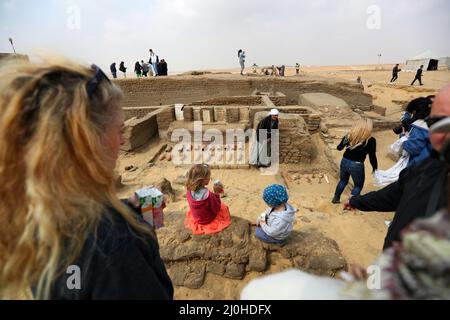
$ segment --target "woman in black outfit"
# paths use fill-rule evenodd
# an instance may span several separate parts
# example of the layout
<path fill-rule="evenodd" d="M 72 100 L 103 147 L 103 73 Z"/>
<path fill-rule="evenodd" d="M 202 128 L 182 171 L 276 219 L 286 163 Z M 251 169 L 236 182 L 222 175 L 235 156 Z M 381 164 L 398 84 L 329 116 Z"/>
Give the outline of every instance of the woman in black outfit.
<path fill-rule="evenodd" d="M 341 195 L 348 183 L 350 176 L 352 177 L 354 183 L 354 187 L 351 193 L 351 196 L 359 195 L 364 185 L 365 177 L 365 171 L 364 162 L 368 154 L 372 168 L 374 173 L 378 168 L 376 153 L 376 139 L 371 137 L 373 125 L 371 119 L 361 120 L 356 123 L 349 134 L 345 135 L 337 148 L 340 151 L 346 149 L 340 164 L 340 180 L 336 188 L 335 194 L 331 203 L 340 203 L 340 199 Z"/>
<path fill-rule="evenodd" d="M 120 64 L 119 69 L 122 73 L 123 71 L 124 78 L 126 78 L 126 70 L 127 68 L 125 66 L 123 60 Z"/>
<path fill-rule="evenodd" d="M 123 138 L 124 117 L 120 102 L 123 94 L 97 66 L 87 67 L 66 61 L 56 63 L 48 62 L 36 64 L 25 61 L 0 70 L 1 92 L 6 94 L 0 101 L 0 108 L 11 120 L 0 123 L 0 167 L 2 171 L 0 187 L 0 217 L 9 223 L 0 224 L 0 298 L 9 297 L 32 288 L 34 298 L 63 300 L 84 299 L 172 299 L 174 290 L 160 255 L 155 233 L 134 207 L 117 199 L 114 172 Z"/>

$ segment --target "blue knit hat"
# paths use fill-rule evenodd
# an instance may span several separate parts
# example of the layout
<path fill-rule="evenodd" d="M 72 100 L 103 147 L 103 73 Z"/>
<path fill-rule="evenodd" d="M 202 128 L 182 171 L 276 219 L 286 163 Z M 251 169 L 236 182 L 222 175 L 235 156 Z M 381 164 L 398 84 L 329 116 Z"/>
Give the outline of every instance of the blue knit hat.
<path fill-rule="evenodd" d="M 287 202 L 289 198 L 286 188 L 284 186 L 276 184 L 271 184 L 273 185 L 267 186 L 263 192 L 263 200 L 271 207 L 275 207 Z"/>

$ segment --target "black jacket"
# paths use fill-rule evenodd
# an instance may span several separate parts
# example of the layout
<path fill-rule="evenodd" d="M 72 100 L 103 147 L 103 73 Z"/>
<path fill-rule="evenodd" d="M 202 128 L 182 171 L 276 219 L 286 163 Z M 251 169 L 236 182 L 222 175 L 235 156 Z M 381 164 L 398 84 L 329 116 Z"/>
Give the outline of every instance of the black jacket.
<path fill-rule="evenodd" d="M 71 274 L 64 273 L 54 282 L 50 298 L 58 300 L 75 299 L 89 300 L 94 299 L 153 299 L 162 300 L 173 299 L 174 288 L 159 254 L 159 248 L 156 240 L 149 237 L 143 240 L 139 238 L 126 221 L 116 211 L 111 209 L 114 218 L 112 223 L 105 218 L 100 223 L 96 240 L 93 235 L 88 238 L 80 256 L 74 264 L 80 267 L 81 273 L 81 289 L 68 289 L 66 283 Z M 138 219 L 143 220 L 139 215 Z"/>
<path fill-rule="evenodd" d="M 265 137 L 264 136 L 261 132 L 261 137 L 260 137 L 260 133 L 259 130 L 266 130 L 267 134 L 266 135 L 267 139 L 271 138 L 271 130 L 274 129 L 278 129 L 278 121 L 273 122 L 272 120 L 272 116 L 270 115 L 268 116 L 267 116 L 260 121 L 257 127 L 256 137 L 258 142 L 260 141 L 260 138 Z"/>
<path fill-rule="evenodd" d="M 448 165 L 444 162 L 439 160 L 437 152 L 433 151 L 431 157 L 418 165 L 409 167 L 403 170 L 400 174 L 399 180 L 378 191 L 371 192 L 363 196 L 357 196 L 351 197 L 350 202 L 351 206 L 362 211 L 372 211 L 389 212 L 396 211 L 393 220 L 388 229 L 384 244 L 383 249 L 389 248 L 394 241 L 399 241 L 401 231 L 415 219 L 433 215 L 437 210 L 447 206 L 447 199 L 448 192 L 447 181 Z M 435 201 L 431 200 L 436 197 Z"/>
<path fill-rule="evenodd" d="M 423 69 L 419 68 L 416 73 L 416 77 L 415 75 L 416 78 L 421 78 L 423 71 Z"/>
<path fill-rule="evenodd" d="M 162 76 L 167 76 L 168 72 L 167 63 L 165 62 L 160 62 L 158 65 L 158 74 Z"/>
<path fill-rule="evenodd" d="M 401 70 L 402 69 L 399 69 L 396 65 L 393 69 L 392 74 L 393 72 L 393 76 L 397 76 L 398 74 Z"/>

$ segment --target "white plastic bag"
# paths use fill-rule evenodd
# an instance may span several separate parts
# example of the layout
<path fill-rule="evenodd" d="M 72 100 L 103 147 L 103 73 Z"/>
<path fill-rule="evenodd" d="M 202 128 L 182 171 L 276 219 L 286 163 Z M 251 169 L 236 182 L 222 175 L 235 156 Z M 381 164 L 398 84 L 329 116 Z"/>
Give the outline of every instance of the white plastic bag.
<path fill-rule="evenodd" d="M 390 146 L 390 152 L 398 156 L 399 156 L 402 154 L 403 146 L 404 142 L 408 139 L 405 135 L 397 140 L 391 145 Z"/>
<path fill-rule="evenodd" d="M 405 151 L 403 151 L 402 155 L 394 166 L 387 170 L 376 170 L 373 176 L 374 180 L 374 185 L 378 187 L 385 186 L 392 183 L 397 181 L 399 177 L 400 172 L 407 167 L 409 160 L 409 154 Z"/>

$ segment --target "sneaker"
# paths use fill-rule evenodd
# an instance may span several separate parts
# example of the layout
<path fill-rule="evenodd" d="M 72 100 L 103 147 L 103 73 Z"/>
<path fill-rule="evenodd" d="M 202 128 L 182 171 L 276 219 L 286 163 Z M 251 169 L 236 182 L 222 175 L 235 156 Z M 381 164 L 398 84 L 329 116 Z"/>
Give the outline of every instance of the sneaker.
<path fill-rule="evenodd" d="M 334 204 L 338 204 L 341 203 L 340 200 L 339 200 L 335 198 L 333 198 L 331 202 Z"/>

